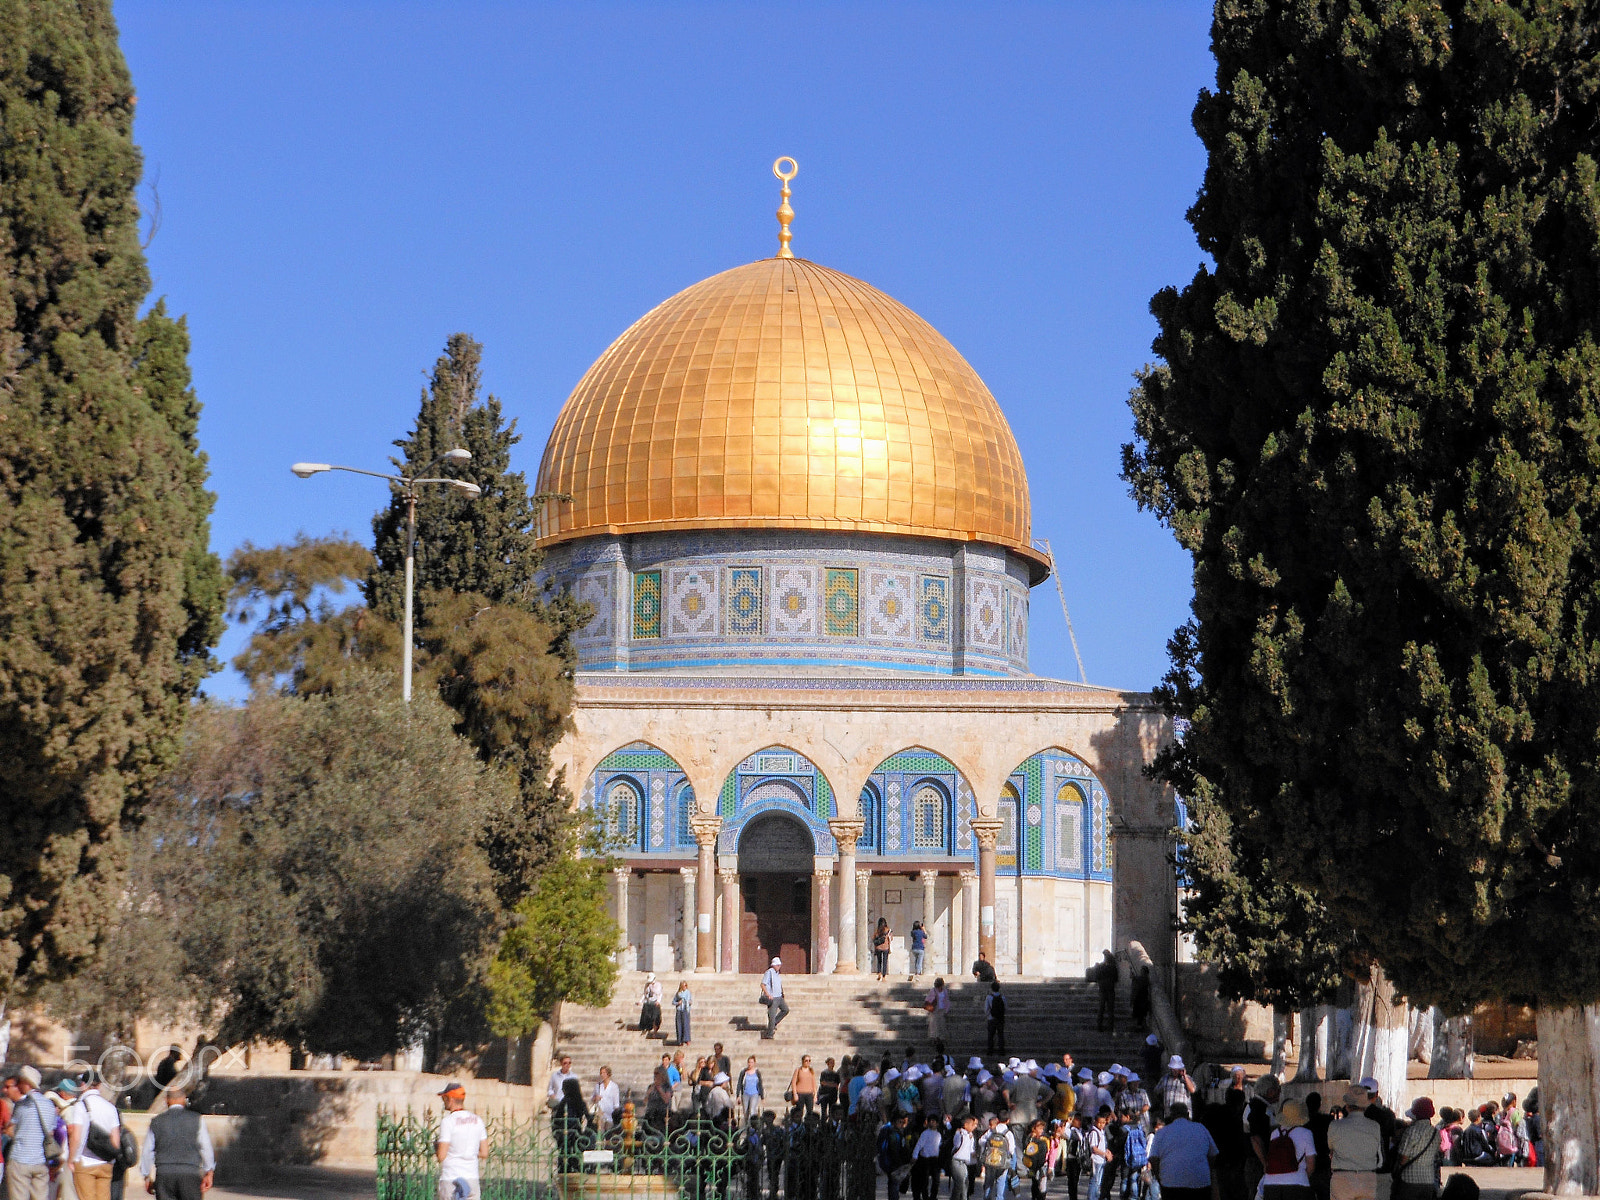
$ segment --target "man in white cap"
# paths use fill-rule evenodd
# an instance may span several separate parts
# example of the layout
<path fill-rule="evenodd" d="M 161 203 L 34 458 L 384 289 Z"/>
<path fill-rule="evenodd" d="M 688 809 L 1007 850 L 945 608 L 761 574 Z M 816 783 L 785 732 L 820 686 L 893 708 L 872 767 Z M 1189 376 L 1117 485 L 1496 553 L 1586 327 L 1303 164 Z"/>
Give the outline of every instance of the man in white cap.
<path fill-rule="evenodd" d="M 1032 1123 L 1041 1116 L 1038 1101 L 1041 1089 L 1040 1083 L 1027 1068 L 1031 1064 L 1021 1064 L 1013 1068 L 1017 1071 L 1016 1077 L 1009 1087 L 1011 1110 L 1008 1118 L 1015 1145 L 1022 1145 L 1028 1135 Z"/>
<path fill-rule="evenodd" d="M 1167 1062 L 1167 1074 L 1156 1084 L 1155 1097 L 1156 1112 L 1165 1113 L 1179 1103 L 1192 1108 L 1192 1097 L 1197 1085 L 1187 1074 L 1182 1056 L 1172 1055 Z"/>
<path fill-rule="evenodd" d="M 878 1109 L 882 1092 L 878 1085 L 879 1076 L 877 1070 L 868 1070 L 863 1077 L 864 1084 L 850 1110 L 852 1116 L 858 1113 L 871 1113 Z"/>
<path fill-rule="evenodd" d="M 460 1082 L 450 1081 L 440 1093 L 444 1108 L 436 1140 L 436 1151 L 440 1172 L 437 1188 L 437 1200 L 476 1200 L 480 1195 L 480 1163 L 488 1155 L 488 1136 L 484 1121 L 464 1107 L 465 1088 Z"/>
<path fill-rule="evenodd" d="M 968 1082 L 964 1075 L 957 1073 L 952 1062 L 947 1061 L 945 1067 L 941 1084 L 942 1114 L 958 1124 L 960 1116 L 968 1110 L 970 1091 Z"/>
<path fill-rule="evenodd" d="M 1142 1048 L 1141 1074 L 1146 1081 L 1153 1081 L 1161 1075 L 1162 1061 L 1160 1036 L 1152 1032 L 1145 1039 Z"/>
<path fill-rule="evenodd" d="M 763 1039 L 770 1039 L 774 1037 L 777 1025 L 788 1015 L 789 1006 L 784 996 L 781 958 L 773 957 L 766 972 L 762 975 L 761 986 L 762 1001 L 767 1006 L 767 1027 L 761 1035 Z"/>
<path fill-rule="evenodd" d="M 1326 1133 L 1331 1163 L 1330 1200 L 1377 1200 L 1379 1179 L 1385 1156 L 1385 1144 L 1379 1123 L 1366 1117 L 1371 1100 L 1371 1091 L 1359 1083 L 1347 1088 L 1342 1098 L 1349 1115 L 1330 1124 Z"/>
<path fill-rule="evenodd" d="M 5 1166 L 6 1194 L 9 1200 L 46 1200 L 50 1182 L 45 1146 L 47 1132 L 53 1132 L 57 1116 L 56 1110 L 39 1089 L 42 1076 L 32 1065 L 22 1067 L 7 1079 L 7 1094 L 15 1097 L 12 1110 L 13 1142 Z"/>
<path fill-rule="evenodd" d="M 705 1101 L 705 1111 L 709 1119 L 720 1128 L 726 1128 L 728 1121 L 728 1115 L 733 1106 L 733 1100 L 728 1091 L 730 1080 L 727 1072 L 719 1071 L 713 1076 L 713 1086 Z"/>
<path fill-rule="evenodd" d="M 1114 1078 L 1109 1071 L 1102 1071 L 1096 1078 L 1097 1088 L 1094 1112 L 1098 1113 L 1099 1109 L 1103 1107 L 1114 1111 L 1113 1097 L 1110 1091 L 1110 1086 Z"/>

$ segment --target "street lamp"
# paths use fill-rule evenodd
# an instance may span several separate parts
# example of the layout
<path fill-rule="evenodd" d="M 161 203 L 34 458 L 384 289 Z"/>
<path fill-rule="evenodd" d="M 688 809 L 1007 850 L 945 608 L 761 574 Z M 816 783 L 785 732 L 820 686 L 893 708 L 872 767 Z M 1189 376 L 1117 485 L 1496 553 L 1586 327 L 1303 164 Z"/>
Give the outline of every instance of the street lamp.
<path fill-rule="evenodd" d="M 407 502 L 407 520 L 405 574 L 403 685 L 404 702 L 410 703 L 412 690 L 414 556 L 416 489 L 422 485 L 435 484 L 454 488 L 473 498 L 481 496 L 481 487 L 468 481 L 438 477 L 413 477 L 376 472 L 345 466 L 323 463 L 299 462 L 291 465 L 291 472 L 303 480 L 324 472 L 341 471 L 380 478 L 398 485 Z M 441 462 L 464 463 L 472 459 L 471 452 L 463 448 L 452 448 L 420 468 L 426 470 Z"/>

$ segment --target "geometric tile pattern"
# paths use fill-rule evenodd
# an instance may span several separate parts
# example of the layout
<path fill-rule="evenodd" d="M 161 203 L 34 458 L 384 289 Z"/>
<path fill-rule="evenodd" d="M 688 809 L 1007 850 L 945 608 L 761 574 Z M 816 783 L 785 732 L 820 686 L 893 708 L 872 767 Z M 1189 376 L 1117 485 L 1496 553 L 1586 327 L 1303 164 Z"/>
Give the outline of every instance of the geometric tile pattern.
<path fill-rule="evenodd" d="M 1081 871 L 1083 866 L 1084 793 L 1072 783 L 1063 783 L 1057 791 L 1055 808 L 1057 825 L 1056 852 L 1056 870 Z"/>
<path fill-rule="evenodd" d="M 633 604 L 633 638 L 638 639 L 660 638 L 661 633 L 662 598 L 661 587 L 661 571 L 638 571 L 634 575 Z"/>
<path fill-rule="evenodd" d="M 1004 614 L 1002 589 L 1000 581 L 969 576 L 967 582 L 968 638 L 973 645 L 997 651 L 1004 650 Z"/>
<path fill-rule="evenodd" d="M 865 620 L 865 636 L 872 638 L 888 638 L 904 641 L 912 637 L 914 608 L 910 573 L 897 572 L 872 572 L 867 574 L 867 593 L 864 606 Z"/>
<path fill-rule="evenodd" d="M 925 642 L 948 643 L 950 639 L 950 620 L 948 596 L 949 580 L 943 576 L 923 575 L 920 579 L 920 601 L 918 611 L 918 639 Z"/>
<path fill-rule="evenodd" d="M 827 568 L 824 589 L 824 631 L 828 636 L 853 637 L 858 636 L 859 612 L 858 573 L 854 568 Z"/>
<path fill-rule="evenodd" d="M 884 798 L 883 843 L 874 849 L 883 856 L 905 855 L 920 859 L 954 854 L 972 862 L 974 851 L 969 822 L 974 809 L 973 795 L 964 777 L 946 757 L 918 746 L 891 755 L 880 762 L 870 775 L 866 791 Z"/>
<path fill-rule="evenodd" d="M 732 636 L 759 636 L 762 632 L 762 608 L 761 569 L 757 567 L 731 567 L 727 573 L 727 633 Z"/>
<path fill-rule="evenodd" d="M 672 757 L 646 742 L 636 742 L 612 752 L 603 758 L 583 787 L 583 800 L 606 822 L 609 838 L 617 848 L 632 852 L 668 852 L 673 845 L 694 844 L 687 826 L 688 815 L 693 811 L 692 793 L 688 804 L 668 805 L 668 797 L 688 792 L 686 775 Z"/>
<path fill-rule="evenodd" d="M 1108 799 L 1103 786 L 1084 762 L 1068 752 L 1054 749 L 1031 755 L 1011 773 L 1012 785 L 1021 801 L 1022 865 L 1025 870 L 1081 877 L 1108 878 L 1110 870 Z"/>
<path fill-rule="evenodd" d="M 1028 604 L 1026 596 L 1013 589 L 1007 589 L 1007 602 L 1010 609 L 1010 617 L 1007 644 L 1008 654 L 1014 659 L 1026 660 L 1028 632 Z"/>
<path fill-rule="evenodd" d="M 609 573 L 596 573 L 582 575 L 576 589 L 576 600 L 590 606 L 593 613 L 590 623 L 576 636 L 581 639 L 611 639 L 613 626 L 612 577 Z"/>
<path fill-rule="evenodd" d="M 718 600 L 718 578 L 715 569 L 696 567 L 670 569 L 668 573 L 667 604 L 667 633 L 673 637 L 694 637 L 715 635 L 717 628 Z"/>
<path fill-rule="evenodd" d="M 817 615 L 819 604 L 816 568 L 807 566 L 797 567 L 776 566 L 772 570 L 771 600 L 772 634 L 781 637 L 815 637 L 818 633 Z"/>

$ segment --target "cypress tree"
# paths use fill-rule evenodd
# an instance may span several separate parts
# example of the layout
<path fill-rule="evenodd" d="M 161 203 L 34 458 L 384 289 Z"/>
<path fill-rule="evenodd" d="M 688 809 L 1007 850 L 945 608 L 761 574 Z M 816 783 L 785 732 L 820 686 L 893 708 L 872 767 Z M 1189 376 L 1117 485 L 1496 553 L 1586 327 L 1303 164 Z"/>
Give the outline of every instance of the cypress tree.
<path fill-rule="evenodd" d="M 1521 999 L 1538 1005 L 1548 1191 L 1599 1191 L 1600 1098 L 1593 1092 L 1600 1028 L 1600 858 L 1591 851 L 1600 808 L 1600 657 L 1592 624 L 1600 597 L 1600 200 L 1596 6 L 1558 0 L 1455 3 L 1223 0 L 1214 11 L 1217 90 L 1202 92 L 1193 119 L 1210 157 L 1190 221 L 1215 266 L 1153 299 L 1161 363 L 1143 374 L 1132 398 L 1138 440 L 1124 452 L 1126 478 L 1194 558 L 1196 653 L 1186 769 L 1228 814 L 1239 854 L 1270 858 L 1281 880 L 1311 891 L 1409 999 L 1463 1012 L 1480 1000 Z"/>
<path fill-rule="evenodd" d="M 472 741 L 485 761 L 508 766 L 520 783 L 517 802 L 491 812 L 483 835 L 501 903 L 510 910 L 526 895 L 551 855 L 572 851 L 571 803 L 559 777 L 551 779 L 551 752 L 571 719 L 573 658 L 566 639 L 583 614 L 565 599 L 545 604 L 533 581 L 543 556 L 536 546 L 534 507 L 522 472 L 510 470 L 510 450 L 521 439 L 493 395 L 480 399 L 482 346 L 465 333 L 455 333 L 435 366 L 411 434 L 395 442 L 402 454 L 395 464 L 409 475 L 443 475 L 470 480 L 482 489 L 477 499 L 438 485 L 421 489 L 417 501 L 416 606 L 419 641 L 430 660 L 426 670 L 458 717 L 457 732 Z M 397 622 L 403 612 L 405 503 L 399 492 L 374 519 L 376 565 L 366 585 L 369 604 L 381 617 Z M 472 452 L 470 463 L 427 468 L 443 451 L 459 446 Z"/>
<path fill-rule="evenodd" d="M 451 488 L 433 486 L 420 489 L 417 501 L 416 592 L 475 592 L 498 604 L 525 602 L 533 597 L 533 575 L 541 558 L 535 544 L 534 509 L 523 472 L 510 470 L 510 449 L 520 441 L 515 420 L 505 424 L 499 399 L 492 395 L 480 400 L 482 346 L 465 333 L 455 333 L 435 366 L 412 432 L 394 443 L 402 453 L 394 464 L 406 474 L 419 474 L 444 451 L 461 446 L 473 454 L 470 463 L 438 465 L 425 473 L 470 481 L 480 486 L 481 496 L 472 499 Z M 368 605 L 388 620 L 399 621 L 403 612 L 406 506 L 399 494 L 374 519 L 376 568 L 368 578 Z"/>
<path fill-rule="evenodd" d="M 132 137 L 134 94 L 106 0 L 0 0 L 0 446 L 0 793 L 6 805 L 7 833 L 0 841 L 0 1001 L 73 974 L 92 957 L 119 885 L 124 855 L 121 832 L 174 754 L 188 703 L 213 663 L 208 652 L 220 631 L 222 588 L 219 564 L 207 550 L 210 497 L 195 434 L 199 407 L 189 383 L 187 330 L 159 305 L 139 318 L 150 280 L 138 239 L 135 191 L 142 163 Z"/>

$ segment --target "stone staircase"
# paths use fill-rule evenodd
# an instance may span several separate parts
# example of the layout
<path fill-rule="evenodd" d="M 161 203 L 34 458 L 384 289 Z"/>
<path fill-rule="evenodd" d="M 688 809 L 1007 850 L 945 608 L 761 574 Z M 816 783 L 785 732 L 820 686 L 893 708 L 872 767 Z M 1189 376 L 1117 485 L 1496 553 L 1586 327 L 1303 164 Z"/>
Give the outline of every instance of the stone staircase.
<path fill-rule="evenodd" d="M 772 1041 L 761 1041 L 767 1012 L 758 1002 L 758 975 L 687 975 L 694 998 L 693 1043 L 684 1052 L 690 1063 L 720 1040 L 737 1073 L 751 1053 L 757 1056 L 770 1102 L 779 1097 L 802 1053 L 810 1053 L 819 1072 L 825 1058 L 862 1053 L 875 1065 L 887 1053 L 899 1062 L 905 1045 L 913 1044 L 918 1061 L 929 1061 L 934 1053 L 922 1004 L 933 976 L 908 984 L 903 976 L 880 983 L 870 976 L 785 976 L 785 993 L 791 1008 Z M 1070 1050 L 1079 1064 L 1101 1070 L 1118 1061 L 1137 1069 L 1146 1030 L 1133 1028 L 1124 993 L 1119 995 L 1118 1032 L 1110 1035 L 1094 1030 L 1098 999 L 1095 986 L 1081 979 L 1012 977 L 1001 980 L 1007 1000 L 1007 1054 L 1045 1063 Z M 624 1095 L 641 1098 L 663 1051 L 676 1051 L 670 998 L 680 976 L 662 976 L 667 999 L 660 1036 L 646 1039 L 636 1029 L 645 975 L 624 971 L 607 1008 L 562 1005 L 552 1058 L 569 1053 L 586 1090 L 602 1064 L 609 1065 Z M 987 1054 L 983 999 L 988 987 L 969 980 L 952 984 L 945 1046 L 963 1067 L 971 1054 L 993 1062 Z"/>

